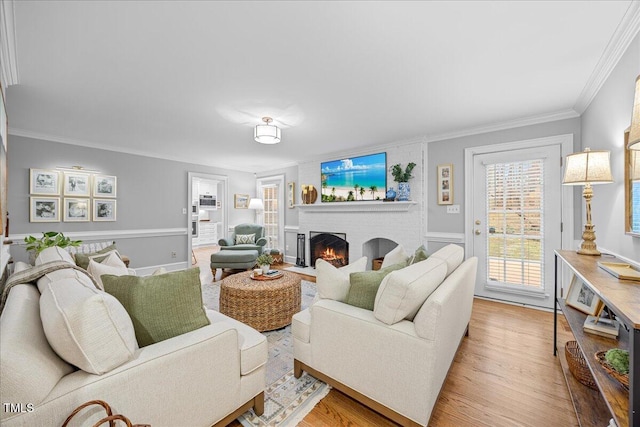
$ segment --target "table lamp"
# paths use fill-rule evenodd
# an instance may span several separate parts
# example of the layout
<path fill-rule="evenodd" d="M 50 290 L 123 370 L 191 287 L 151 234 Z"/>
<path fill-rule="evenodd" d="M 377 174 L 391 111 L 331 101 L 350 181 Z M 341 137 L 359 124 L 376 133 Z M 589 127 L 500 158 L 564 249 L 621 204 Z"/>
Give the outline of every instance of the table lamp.
<path fill-rule="evenodd" d="M 593 196 L 592 185 L 599 184 L 613 183 L 610 167 L 610 151 L 592 151 L 587 147 L 583 152 L 571 154 L 566 157 L 565 176 L 564 174 L 563 185 L 584 185 L 583 192 L 583 196 L 586 202 L 586 221 L 585 228 L 582 235 L 583 240 L 580 248 L 577 252 L 584 255 L 592 255 L 597 256 L 601 254 L 598 250 L 595 242 L 596 238 L 594 227 L 591 221 L 591 200 Z"/>

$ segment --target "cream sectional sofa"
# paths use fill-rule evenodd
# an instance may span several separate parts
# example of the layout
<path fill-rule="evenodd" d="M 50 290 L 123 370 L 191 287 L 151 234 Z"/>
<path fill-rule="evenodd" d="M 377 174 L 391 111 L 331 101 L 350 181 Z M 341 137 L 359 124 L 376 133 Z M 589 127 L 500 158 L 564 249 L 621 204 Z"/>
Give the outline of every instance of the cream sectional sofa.
<path fill-rule="evenodd" d="M 464 252 L 460 246 L 450 245 L 431 255 L 428 259 L 390 273 L 383 279 L 377 292 L 373 311 L 353 306 L 334 299 L 320 299 L 311 306 L 293 317 L 292 330 L 294 338 L 294 374 L 299 377 L 304 370 L 404 426 L 427 426 L 431 413 L 462 338 L 467 334 L 471 313 L 477 264 L 475 256 L 463 262 Z"/>
<path fill-rule="evenodd" d="M 20 284 L 12 288 L 0 318 L 0 400 L 3 404 L 0 413 L 0 425 L 5 426 L 60 426 L 73 409 L 90 400 L 99 399 L 109 402 L 115 413 L 124 414 L 134 422 L 150 424 L 155 427 L 226 425 L 252 406 L 257 413 L 263 412 L 267 351 L 267 343 L 264 336 L 251 328 L 217 312 L 205 311 L 211 324 L 184 334 L 139 349 L 129 330 L 131 321 L 123 318 L 113 301 L 95 289 L 72 291 L 71 287 L 86 286 L 86 276 L 76 270 L 64 269 L 47 275 L 40 280 L 37 287 L 31 284 Z M 56 316 L 40 305 L 61 304 L 67 299 L 76 297 L 77 292 L 92 292 L 91 297 L 94 304 L 89 307 L 97 314 L 106 312 L 109 318 L 121 317 L 117 337 L 107 340 L 110 332 L 101 330 L 102 325 L 96 324 L 97 331 L 84 329 L 69 337 L 64 325 L 51 320 Z M 104 373 L 96 374 L 82 370 L 62 359 L 53 348 L 73 346 L 78 339 L 88 341 L 87 347 L 74 356 L 85 369 Z M 81 412 L 78 425 L 91 425 L 104 415 L 104 411 Z M 59 250 L 50 258 L 68 259 Z M 58 334 L 54 345 L 47 337 L 53 332 Z M 99 334 L 98 339 L 91 341 L 90 334 Z M 62 318 L 62 323 L 73 322 L 72 318 Z"/>

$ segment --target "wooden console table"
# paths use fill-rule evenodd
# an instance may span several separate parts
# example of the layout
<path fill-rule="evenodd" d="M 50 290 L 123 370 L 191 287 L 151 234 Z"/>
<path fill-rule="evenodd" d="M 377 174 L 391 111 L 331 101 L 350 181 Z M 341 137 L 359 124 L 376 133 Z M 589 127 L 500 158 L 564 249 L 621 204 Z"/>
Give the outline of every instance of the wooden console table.
<path fill-rule="evenodd" d="M 617 279 L 596 265 L 598 261 L 623 262 L 615 258 L 580 255 L 573 251 L 555 250 L 555 300 L 557 305 L 563 312 L 571 330 L 582 351 L 597 384 L 598 391 L 592 390 L 576 381 L 568 370 L 564 356 L 564 350 L 558 353 L 557 332 L 558 312 L 554 309 L 554 344 L 553 353 L 559 358 L 579 422 L 581 426 L 606 426 L 612 417 L 619 427 L 640 427 L 640 283 Z M 583 325 L 586 315 L 578 310 L 565 305 L 563 296 L 559 294 L 559 276 L 561 271 L 559 263 L 568 266 L 573 276 L 591 288 L 616 315 L 621 323 L 619 336 L 617 340 L 594 335 L 583 332 Z M 601 367 L 594 357 L 595 352 L 615 347 L 629 349 L 630 355 L 629 392 L 626 390 Z"/>

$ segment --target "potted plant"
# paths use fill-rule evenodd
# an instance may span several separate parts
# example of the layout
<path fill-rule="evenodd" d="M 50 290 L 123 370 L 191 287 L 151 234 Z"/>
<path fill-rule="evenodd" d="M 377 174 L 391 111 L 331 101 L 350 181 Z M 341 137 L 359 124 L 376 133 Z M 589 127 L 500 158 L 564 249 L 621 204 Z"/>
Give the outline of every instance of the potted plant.
<path fill-rule="evenodd" d="M 269 271 L 270 267 L 270 266 L 273 262 L 274 261 L 272 256 L 268 253 L 263 253 L 256 259 L 256 263 L 262 268 L 264 274 L 265 274 Z"/>
<path fill-rule="evenodd" d="M 404 170 L 400 164 L 396 164 L 391 167 L 391 172 L 394 178 L 394 181 L 398 183 L 398 201 L 408 201 L 410 194 L 410 187 L 408 181 L 413 177 L 412 172 L 416 165 L 414 162 L 409 162 Z"/>
<path fill-rule="evenodd" d="M 71 238 L 64 236 L 62 232 L 49 231 L 51 232 L 43 232 L 43 236 L 39 238 L 32 236 L 25 237 L 24 241 L 26 244 L 26 249 L 30 254 L 31 262 L 33 263 L 40 252 L 47 248 L 57 246 L 63 248 L 71 246 L 75 247 L 79 246 L 82 242 L 81 240 L 72 240 Z"/>

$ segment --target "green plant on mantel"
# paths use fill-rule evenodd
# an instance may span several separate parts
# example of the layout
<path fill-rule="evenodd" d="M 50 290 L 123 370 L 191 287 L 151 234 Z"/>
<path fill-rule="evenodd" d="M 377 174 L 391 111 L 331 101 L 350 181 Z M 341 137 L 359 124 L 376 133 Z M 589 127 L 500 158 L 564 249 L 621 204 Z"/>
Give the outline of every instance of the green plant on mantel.
<path fill-rule="evenodd" d="M 257 257 L 256 262 L 259 266 L 266 265 L 271 265 L 274 261 L 273 257 L 269 254 L 268 253 L 264 253 Z"/>
<path fill-rule="evenodd" d="M 69 237 L 65 237 L 62 232 L 57 232 L 52 231 L 48 232 L 43 232 L 43 236 L 39 238 L 32 236 L 25 237 L 24 241 L 26 244 L 26 250 L 34 252 L 35 256 L 36 256 L 43 250 L 47 248 L 57 246 L 63 248 L 71 246 L 75 247 L 79 246 L 82 242 L 81 240 L 73 240 Z"/>
<path fill-rule="evenodd" d="M 407 164 L 407 166 L 403 171 L 401 164 L 396 164 L 391 167 L 391 172 L 394 178 L 394 181 L 399 183 L 402 182 L 407 182 L 413 177 L 412 172 L 416 165 L 413 161 Z"/>

